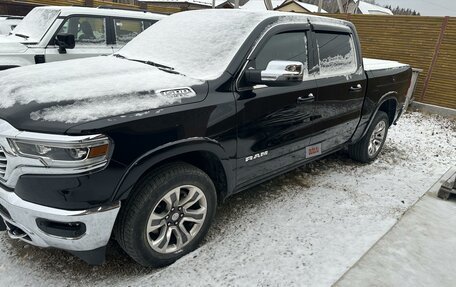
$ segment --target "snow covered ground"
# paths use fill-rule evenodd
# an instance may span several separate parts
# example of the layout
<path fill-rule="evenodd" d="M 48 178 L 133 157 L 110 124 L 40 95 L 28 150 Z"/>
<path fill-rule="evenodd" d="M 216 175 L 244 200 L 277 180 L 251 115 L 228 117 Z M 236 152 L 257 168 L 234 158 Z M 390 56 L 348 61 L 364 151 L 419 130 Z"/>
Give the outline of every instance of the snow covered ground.
<path fill-rule="evenodd" d="M 254 188 L 231 197 L 219 210 L 214 224 L 203 246 L 167 268 L 153 269 L 140 267 L 127 257 L 114 242 L 110 245 L 106 264 L 99 267 L 91 267 L 63 251 L 37 248 L 18 241 L 10 240 L 5 233 L 0 235 L 0 286 L 153 286 L 172 285 L 211 286 L 216 285 L 329 286 L 338 280 L 427 190 L 456 160 L 456 122 L 440 117 L 413 113 L 405 115 L 391 130 L 384 149 L 378 160 L 368 166 L 351 161 L 343 151 Z"/>

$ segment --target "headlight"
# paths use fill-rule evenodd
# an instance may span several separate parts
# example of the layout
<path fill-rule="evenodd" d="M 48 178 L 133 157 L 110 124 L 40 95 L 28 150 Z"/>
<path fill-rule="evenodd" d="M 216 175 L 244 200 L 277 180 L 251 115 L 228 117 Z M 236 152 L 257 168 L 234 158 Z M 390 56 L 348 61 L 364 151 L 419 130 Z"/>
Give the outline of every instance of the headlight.
<path fill-rule="evenodd" d="M 85 142 L 83 141 L 74 143 L 68 142 L 47 142 L 38 140 L 20 139 L 9 139 L 10 146 L 19 156 L 37 158 L 41 160 L 46 166 L 61 167 L 75 167 L 99 164 L 99 163 L 107 161 L 110 150 L 110 140 L 106 137 L 101 137 Z"/>

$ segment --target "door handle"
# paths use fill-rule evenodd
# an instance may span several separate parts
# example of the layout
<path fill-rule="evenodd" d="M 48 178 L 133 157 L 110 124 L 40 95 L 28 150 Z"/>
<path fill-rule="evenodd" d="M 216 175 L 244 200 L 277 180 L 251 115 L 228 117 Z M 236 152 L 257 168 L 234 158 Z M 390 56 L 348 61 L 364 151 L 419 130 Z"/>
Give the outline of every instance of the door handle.
<path fill-rule="evenodd" d="M 314 93 L 310 93 L 307 97 L 298 97 L 297 100 L 297 104 L 303 104 L 301 103 L 311 102 L 315 100 L 315 98 L 313 94 Z"/>
<path fill-rule="evenodd" d="M 358 91 L 362 90 L 362 85 L 360 84 L 358 84 L 355 86 L 350 87 L 350 91 Z"/>

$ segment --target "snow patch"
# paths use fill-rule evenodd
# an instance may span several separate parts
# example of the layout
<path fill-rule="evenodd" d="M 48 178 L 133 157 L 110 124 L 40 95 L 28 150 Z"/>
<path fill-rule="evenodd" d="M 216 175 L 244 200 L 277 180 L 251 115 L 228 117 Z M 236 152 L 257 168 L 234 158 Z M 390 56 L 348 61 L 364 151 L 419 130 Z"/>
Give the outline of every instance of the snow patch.
<path fill-rule="evenodd" d="M 77 101 L 73 104 L 67 105 L 58 105 L 38 111 L 32 112 L 30 116 L 32 120 L 57 121 L 69 123 L 76 123 L 94 120 L 115 115 L 122 115 L 121 118 L 126 116 L 122 114 L 140 111 L 154 109 L 159 107 L 168 106 L 175 104 L 180 104 L 184 98 L 189 98 L 195 95 L 189 94 L 176 97 L 171 97 L 158 93 L 143 95 L 118 96 L 93 99 L 82 101 Z M 147 115 L 150 111 L 141 112 L 135 113 L 134 116 L 139 117 Z"/>
<path fill-rule="evenodd" d="M 356 58 L 354 53 L 351 51 L 345 55 L 339 55 L 332 57 L 328 57 L 324 59 L 320 60 L 320 75 L 323 76 L 344 75 L 344 76 L 353 74 L 356 70 L 357 66 L 356 65 Z"/>

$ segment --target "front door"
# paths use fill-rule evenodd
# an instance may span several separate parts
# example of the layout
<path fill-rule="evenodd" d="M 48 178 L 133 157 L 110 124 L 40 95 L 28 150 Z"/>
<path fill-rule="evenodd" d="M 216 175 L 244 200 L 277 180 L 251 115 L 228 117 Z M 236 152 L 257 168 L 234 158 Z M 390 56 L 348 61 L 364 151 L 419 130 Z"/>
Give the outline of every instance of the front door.
<path fill-rule="evenodd" d="M 112 54 L 113 52 L 112 46 L 107 44 L 107 20 L 105 17 L 85 16 L 73 16 L 66 19 L 64 23 L 61 27 L 58 33 L 68 33 L 74 35 L 75 39 L 75 47 L 72 49 L 66 49 L 66 53 L 60 53 L 58 47 L 55 43 L 51 42 L 45 50 L 45 61 L 50 62 L 66 60 Z"/>
<path fill-rule="evenodd" d="M 246 88 L 241 86 L 237 93 L 238 124 L 237 163 L 238 168 L 237 181 L 239 186 L 247 185 L 269 175 L 305 159 L 305 148 L 309 143 L 312 130 L 311 118 L 314 107 L 313 99 L 317 92 L 316 82 L 308 76 L 307 30 L 278 33 L 271 35 L 259 45 L 246 67 L 264 70 L 270 61 L 277 60 L 299 61 L 305 65 L 304 81 L 296 85 L 279 87 L 257 86 Z"/>

